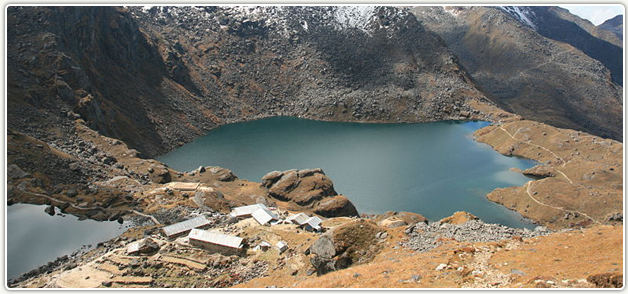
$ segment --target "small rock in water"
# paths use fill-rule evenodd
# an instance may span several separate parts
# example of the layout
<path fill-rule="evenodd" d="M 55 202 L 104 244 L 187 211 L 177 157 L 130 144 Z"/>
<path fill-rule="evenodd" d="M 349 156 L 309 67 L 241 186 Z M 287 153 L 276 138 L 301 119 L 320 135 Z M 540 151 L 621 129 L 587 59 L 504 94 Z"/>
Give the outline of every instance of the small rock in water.
<path fill-rule="evenodd" d="M 49 215 L 52 216 L 56 215 L 55 214 L 55 206 L 53 205 L 49 205 L 51 206 L 46 207 L 44 211 Z"/>

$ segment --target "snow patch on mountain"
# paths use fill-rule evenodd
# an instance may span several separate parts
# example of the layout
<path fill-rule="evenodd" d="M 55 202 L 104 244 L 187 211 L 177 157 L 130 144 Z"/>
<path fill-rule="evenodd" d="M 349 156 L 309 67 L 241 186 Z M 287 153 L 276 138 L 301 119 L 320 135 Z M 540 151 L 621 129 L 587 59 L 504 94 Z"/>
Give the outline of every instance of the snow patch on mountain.
<path fill-rule="evenodd" d="M 455 7 L 444 6 L 443 9 L 448 13 L 454 16 L 454 17 L 458 17 L 461 13 L 462 15 L 463 10 Z"/>
<path fill-rule="evenodd" d="M 499 6 L 499 8 L 505 11 L 517 19 L 524 24 L 529 26 L 535 29 L 538 29 L 532 20 L 535 18 L 534 12 L 519 6 Z"/>
<path fill-rule="evenodd" d="M 342 29 L 352 28 L 356 28 L 368 33 L 368 27 L 372 20 L 374 19 L 375 15 L 376 8 L 372 6 L 338 6 L 334 12 L 333 15 L 337 23 L 337 28 Z"/>
<path fill-rule="evenodd" d="M 338 31 L 352 31 L 359 30 L 370 36 L 377 30 L 385 29 L 389 35 L 395 35 L 398 30 L 407 25 L 407 19 L 410 12 L 405 9 L 391 9 L 375 6 L 331 6 L 327 7 L 315 6 L 311 7 L 289 6 L 128 6 L 129 11 L 136 17 L 142 16 L 166 21 L 174 21 L 177 25 L 194 26 L 203 32 L 208 25 L 218 23 L 224 29 L 237 28 L 240 24 L 253 23 L 258 26 L 269 28 L 287 37 L 291 36 L 299 32 L 311 32 L 322 26 L 331 28 Z"/>

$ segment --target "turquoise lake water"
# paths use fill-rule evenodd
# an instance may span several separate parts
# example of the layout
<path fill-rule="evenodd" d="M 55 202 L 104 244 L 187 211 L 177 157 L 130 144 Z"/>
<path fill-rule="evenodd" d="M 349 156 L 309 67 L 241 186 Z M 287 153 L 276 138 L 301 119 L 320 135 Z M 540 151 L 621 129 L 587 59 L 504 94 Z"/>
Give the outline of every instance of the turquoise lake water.
<path fill-rule="evenodd" d="M 444 122 L 413 124 L 371 124 L 324 122 L 287 117 L 276 117 L 222 126 L 195 140 L 157 159 L 180 171 L 191 171 L 201 165 L 218 166 L 231 169 L 239 178 L 259 182 L 266 173 L 275 170 L 322 168 L 331 179 L 337 192 L 346 196 L 354 203 L 360 213 L 381 213 L 389 210 L 416 212 L 433 221 L 449 216 L 457 211 L 467 211 L 490 223 L 497 223 L 517 228 L 532 228 L 536 226 L 523 220 L 520 214 L 487 200 L 485 195 L 496 188 L 522 185 L 530 179 L 509 169 L 513 168 L 526 169 L 535 165 L 534 161 L 504 156 L 493 150 L 490 146 L 476 142 L 472 138 L 473 132 L 489 124 L 485 122 Z"/>

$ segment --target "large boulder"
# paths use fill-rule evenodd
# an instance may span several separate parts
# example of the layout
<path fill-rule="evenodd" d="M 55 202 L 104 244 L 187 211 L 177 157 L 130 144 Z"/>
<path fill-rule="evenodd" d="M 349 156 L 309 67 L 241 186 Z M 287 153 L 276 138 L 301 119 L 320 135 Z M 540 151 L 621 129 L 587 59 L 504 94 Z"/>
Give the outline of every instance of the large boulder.
<path fill-rule="evenodd" d="M 376 236 L 381 235 L 382 231 L 374 222 L 367 220 L 360 219 L 346 223 L 319 237 L 310 247 L 307 251 L 311 256 L 310 261 L 313 266 L 316 270 L 318 275 L 322 275 L 331 271 L 344 269 L 356 264 L 361 264 L 369 262 L 382 248 Z"/>
<path fill-rule="evenodd" d="M 324 258 L 330 258 L 335 257 L 336 253 L 333 240 L 332 241 L 333 236 L 330 234 L 324 234 L 311 245 L 309 249 L 309 253 L 317 255 Z"/>
<path fill-rule="evenodd" d="M 312 244 L 308 250 L 309 253 L 313 255 L 310 259 L 312 265 L 316 270 L 318 276 L 322 275 L 332 271 L 336 270 L 335 264 L 335 260 L 333 258 L 336 254 L 335 247 L 332 238 L 331 234 L 325 234 L 318 239 Z"/>
<path fill-rule="evenodd" d="M 343 216 L 358 216 L 357 210 L 353 204 L 345 197 L 337 194 L 330 179 L 325 174 L 321 169 L 310 169 L 298 170 L 294 169 L 285 171 L 274 171 L 267 174 L 262 178 L 262 187 L 268 189 L 269 196 L 282 201 L 292 202 L 300 206 L 310 208 L 316 213 L 322 216 L 328 217 Z"/>
<path fill-rule="evenodd" d="M 522 174 L 538 178 L 542 178 L 553 177 L 555 176 L 555 172 L 553 168 L 547 165 L 541 164 L 543 165 L 537 165 L 531 168 L 522 171 Z"/>
<path fill-rule="evenodd" d="M 169 169 L 164 165 L 153 164 L 148 169 L 149 173 L 149 177 L 152 182 L 160 184 L 170 183 L 172 178 Z"/>
<path fill-rule="evenodd" d="M 237 179 L 237 177 L 231 170 L 219 167 L 212 167 L 208 170 L 214 175 L 217 176 L 219 181 L 228 182 L 233 181 Z"/>
<path fill-rule="evenodd" d="M 336 195 L 338 196 L 328 197 L 317 203 L 313 207 L 313 212 L 322 216 L 327 217 L 354 216 L 358 216 L 358 211 L 349 199 L 342 195 Z"/>

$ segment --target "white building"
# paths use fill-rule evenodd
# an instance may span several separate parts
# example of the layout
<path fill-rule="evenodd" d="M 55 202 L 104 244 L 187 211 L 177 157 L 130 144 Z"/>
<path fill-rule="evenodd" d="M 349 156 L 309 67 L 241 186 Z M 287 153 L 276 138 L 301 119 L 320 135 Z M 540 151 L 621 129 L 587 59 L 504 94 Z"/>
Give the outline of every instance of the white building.
<path fill-rule="evenodd" d="M 265 241 L 262 241 L 252 250 L 256 251 L 260 251 L 258 250 L 266 251 L 272 247 L 273 246 L 269 243 Z"/>
<path fill-rule="evenodd" d="M 244 243 L 244 239 L 239 237 L 222 234 L 220 233 L 197 229 L 192 229 L 188 236 L 190 244 L 196 246 L 203 248 L 210 251 L 228 255 L 236 254 L 238 255 L 243 253 Z"/>
<path fill-rule="evenodd" d="M 300 214 L 293 215 L 287 218 L 286 220 L 288 220 L 300 226 L 307 230 L 314 231 L 318 231 L 322 229 L 321 225 L 322 221 L 319 217 L 315 216 L 311 217 L 308 216 L 304 213 L 298 213 Z"/>
<path fill-rule="evenodd" d="M 256 210 L 256 211 L 252 213 L 252 217 L 261 225 L 265 225 L 269 223 L 274 220 L 278 220 L 278 216 L 267 208 L 263 207 Z"/>
<path fill-rule="evenodd" d="M 200 216 L 195 218 L 181 222 L 168 226 L 161 228 L 166 237 L 171 238 L 186 234 L 191 230 L 197 228 L 202 228 L 210 225 L 211 223 L 205 216 Z"/>
<path fill-rule="evenodd" d="M 276 246 L 280 253 L 283 253 L 286 249 L 287 251 L 288 245 L 284 241 L 280 241 L 276 243 Z"/>
<path fill-rule="evenodd" d="M 230 214 L 231 216 L 236 217 L 240 217 L 244 218 L 249 217 L 257 210 L 261 208 L 264 208 L 269 209 L 263 204 L 254 204 L 252 205 L 251 205 L 239 207 L 234 208 Z"/>

